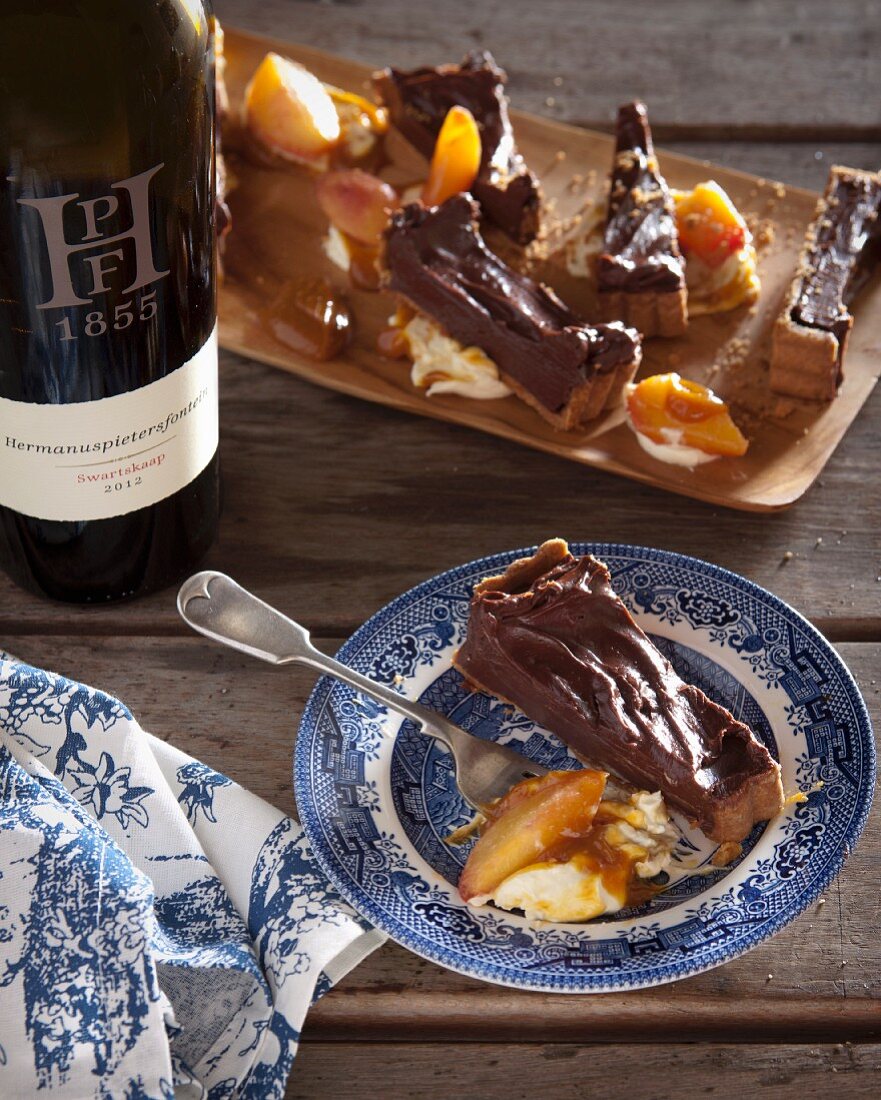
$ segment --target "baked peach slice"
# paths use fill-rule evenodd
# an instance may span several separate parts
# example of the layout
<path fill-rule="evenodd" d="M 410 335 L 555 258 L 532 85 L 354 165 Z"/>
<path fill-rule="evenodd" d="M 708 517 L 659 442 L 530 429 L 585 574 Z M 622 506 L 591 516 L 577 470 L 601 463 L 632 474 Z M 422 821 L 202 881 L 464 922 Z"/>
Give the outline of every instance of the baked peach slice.
<path fill-rule="evenodd" d="M 340 140 L 341 126 L 336 106 L 325 85 L 302 65 L 271 52 L 266 55 L 246 88 L 244 100 L 245 125 L 252 137 L 266 149 L 285 159 L 320 167 L 326 163 L 327 156 Z"/>
<path fill-rule="evenodd" d="M 437 137 L 428 176 L 421 195 L 422 201 L 426 206 L 439 205 L 452 196 L 469 190 L 473 184 L 480 167 L 482 148 L 480 133 L 476 121 L 469 110 L 460 106 L 453 106 L 447 113 Z"/>
<path fill-rule="evenodd" d="M 556 771 L 517 784 L 488 813 L 488 821 L 470 854 L 459 881 L 459 893 L 464 901 L 490 897 L 501 883 L 513 874 L 543 859 L 562 841 L 587 834 L 592 825 L 605 788 L 606 773 L 590 769 L 574 771 Z"/>
<path fill-rule="evenodd" d="M 651 376 L 628 387 L 625 398 L 631 425 L 637 433 L 660 445 L 672 443 L 674 435 L 677 445 L 690 447 L 709 455 L 728 456 L 742 456 L 748 450 L 748 442 L 732 419 L 727 405 L 707 387 L 680 377 L 676 372 Z"/>

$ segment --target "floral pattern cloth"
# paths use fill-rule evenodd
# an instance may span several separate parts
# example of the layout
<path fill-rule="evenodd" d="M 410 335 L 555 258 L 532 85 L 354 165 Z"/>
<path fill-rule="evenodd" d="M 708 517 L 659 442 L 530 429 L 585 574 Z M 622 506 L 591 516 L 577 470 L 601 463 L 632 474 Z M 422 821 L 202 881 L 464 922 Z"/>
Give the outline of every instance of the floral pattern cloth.
<path fill-rule="evenodd" d="M 299 825 L 227 778 L 143 731 L 122 703 L 93 689 L 0 655 L 0 1095 L 6 1100 L 49 1094 L 74 1100 L 97 1098 L 204 1100 L 267 1100 L 282 1096 L 308 1006 L 384 940 L 341 900 L 317 868 Z"/>

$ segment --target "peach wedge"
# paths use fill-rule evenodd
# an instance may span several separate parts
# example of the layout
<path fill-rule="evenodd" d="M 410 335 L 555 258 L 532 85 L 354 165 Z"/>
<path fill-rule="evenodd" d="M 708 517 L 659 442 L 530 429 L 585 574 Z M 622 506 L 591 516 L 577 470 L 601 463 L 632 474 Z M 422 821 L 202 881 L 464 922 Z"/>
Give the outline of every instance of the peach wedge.
<path fill-rule="evenodd" d="M 267 53 L 245 90 L 245 124 L 252 137 L 265 148 L 283 158 L 316 166 L 323 166 L 329 153 L 340 140 L 341 128 L 337 110 L 329 93 L 321 81 L 301 65 L 275 53 Z"/>
<path fill-rule="evenodd" d="M 683 378 L 674 372 L 651 376 L 634 385 L 628 386 L 625 402 L 633 429 L 659 445 L 667 442 L 666 432 L 675 431 L 681 433 L 680 443 L 711 455 L 730 456 L 741 456 L 746 453 L 748 442 L 732 420 L 727 405 L 708 388 Z"/>
<path fill-rule="evenodd" d="M 427 180 L 422 191 L 422 202 L 428 206 L 439 205 L 449 198 L 471 188 L 480 168 L 482 149 L 480 133 L 473 115 L 465 107 L 453 106 L 448 112 L 438 134 Z"/>
<path fill-rule="evenodd" d="M 561 839 L 586 834 L 591 827 L 605 787 L 606 773 L 584 768 L 577 771 L 558 771 L 517 784 L 490 812 L 490 820 L 469 856 L 459 882 L 459 893 L 464 901 L 491 896 L 496 888 L 512 874 L 538 861 Z"/>

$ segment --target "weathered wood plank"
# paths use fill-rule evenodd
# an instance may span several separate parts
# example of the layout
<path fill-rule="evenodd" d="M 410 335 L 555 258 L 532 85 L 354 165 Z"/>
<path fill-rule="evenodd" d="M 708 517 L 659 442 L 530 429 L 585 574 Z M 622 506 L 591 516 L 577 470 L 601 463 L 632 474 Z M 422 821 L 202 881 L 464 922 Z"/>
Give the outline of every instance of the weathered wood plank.
<path fill-rule="evenodd" d="M 600 1095 L 605 1100 L 687 1100 L 714 1095 L 726 1098 L 738 1095 L 785 1100 L 803 1100 L 832 1092 L 852 1100 L 877 1096 L 881 1049 L 878 1045 L 754 1046 L 710 1044 L 641 1046 L 493 1045 L 481 1041 L 444 1047 L 365 1043 L 304 1043 L 295 1061 L 286 1100 L 336 1100 L 349 1091 L 354 1076 L 359 1094 L 405 1100 L 447 1100 L 451 1097 L 504 1097 L 508 1100 L 530 1100 L 539 1095 L 559 1100 L 579 1100 Z"/>
<path fill-rule="evenodd" d="M 817 191 L 823 191 L 831 165 L 838 164 L 874 171 L 881 165 L 881 147 L 874 143 L 844 143 L 810 142 L 770 143 L 738 141 L 697 142 L 680 141 L 663 143 L 665 149 L 716 164 Z"/>
<path fill-rule="evenodd" d="M 881 29 L 871 6 L 854 0 L 831 5 L 820 0 L 749 0 L 745 3 L 711 4 L 696 0 L 659 5 L 649 0 L 633 0 L 624 7 L 616 0 L 595 0 L 588 6 L 576 0 L 493 0 L 476 5 L 468 0 L 415 5 L 409 0 L 383 0 L 306 3 L 289 0 L 217 0 L 216 11 L 227 24 L 336 52 L 376 67 L 394 63 L 401 67 L 458 59 L 467 48 L 489 47 L 509 72 L 513 105 L 591 126 L 608 127 L 618 102 L 638 96 L 647 99 L 658 137 L 730 138 L 738 128 L 748 138 L 776 140 L 800 129 L 805 135 L 830 140 L 875 140 L 881 132 L 877 103 L 867 90 L 878 86 L 881 75 Z"/>
<path fill-rule="evenodd" d="M 866 1038 L 881 1033 L 881 942 L 875 933 L 880 901 L 878 882 L 881 862 L 881 809 L 875 808 L 864 836 L 824 901 L 760 947 L 723 967 L 674 985 L 630 994 L 585 998 L 511 993 L 444 970 L 394 945 L 387 945 L 360 966 L 311 1012 L 306 1031 L 313 1037 L 343 1039 L 353 1034 L 389 1040 L 472 1039 L 478 1018 L 482 1037 L 501 1041 L 662 1039 L 671 1042 L 700 1039 L 805 1041 Z M 290 762 L 298 717 L 316 677 L 306 669 L 272 668 L 197 638 L 97 639 L 24 635 L 1 640 L 19 656 L 117 692 L 150 731 L 223 771 L 288 813 L 294 809 L 290 780 Z M 851 644 L 838 647 L 862 687 L 874 722 L 881 727 L 881 644 Z M 334 652 L 341 639 L 325 639 L 317 644 Z"/>
<path fill-rule="evenodd" d="M 881 587 L 878 554 L 881 496 L 877 491 L 876 419 L 881 408 L 881 392 L 874 393 L 817 483 L 791 510 L 770 516 L 735 513 L 674 496 L 452 425 L 405 415 L 316 388 L 276 370 L 224 354 L 222 373 L 222 451 L 226 503 L 219 540 L 206 562 L 229 573 L 317 631 L 346 634 L 396 594 L 436 572 L 484 554 L 535 543 L 551 536 L 652 545 L 696 555 L 747 575 L 791 603 L 836 638 L 866 639 L 881 636 Z M 18 591 L 4 578 L 0 580 L 0 634 L 26 630 L 123 634 L 181 632 L 171 590 L 128 605 L 81 608 L 46 604 Z"/>

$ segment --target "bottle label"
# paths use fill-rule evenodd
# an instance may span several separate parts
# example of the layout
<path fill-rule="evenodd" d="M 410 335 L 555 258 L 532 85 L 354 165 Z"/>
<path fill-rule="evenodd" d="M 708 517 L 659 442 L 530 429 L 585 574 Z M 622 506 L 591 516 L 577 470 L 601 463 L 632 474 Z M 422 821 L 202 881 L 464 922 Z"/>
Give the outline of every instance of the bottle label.
<path fill-rule="evenodd" d="M 157 381 L 130 392 L 98 400 L 68 404 L 34 404 L 0 398 L 0 504 L 31 517 L 53 521 L 89 521 L 120 516 L 154 504 L 186 487 L 204 470 L 216 452 L 218 441 L 218 371 L 217 326 L 200 350 L 181 367 Z"/>

